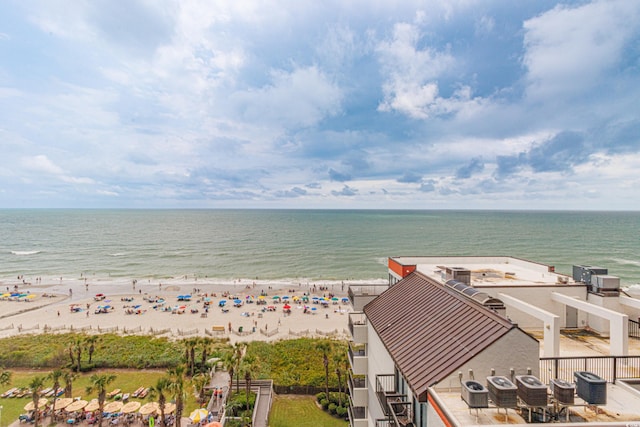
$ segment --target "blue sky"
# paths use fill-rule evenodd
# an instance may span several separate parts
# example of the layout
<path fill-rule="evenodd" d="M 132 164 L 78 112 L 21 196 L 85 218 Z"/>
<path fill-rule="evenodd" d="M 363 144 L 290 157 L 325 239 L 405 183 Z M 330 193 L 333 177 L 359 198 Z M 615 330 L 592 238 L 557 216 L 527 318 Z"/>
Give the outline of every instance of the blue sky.
<path fill-rule="evenodd" d="M 0 2 L 0 207 L 265 208 L 509 209 L 639 210 L 640 198 L 640 2 L 625 0 L 558 2 L 544 1 L 401 1 L 375 0 L 303 1 L 11 0 Z"/>

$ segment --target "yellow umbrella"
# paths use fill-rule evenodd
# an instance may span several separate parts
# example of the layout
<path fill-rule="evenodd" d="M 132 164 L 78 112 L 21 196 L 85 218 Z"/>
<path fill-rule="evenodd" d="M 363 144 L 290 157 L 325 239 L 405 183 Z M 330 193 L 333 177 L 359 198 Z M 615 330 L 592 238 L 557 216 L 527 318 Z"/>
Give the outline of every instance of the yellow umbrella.
<path fill-rule="evenodd" d="M 170 402 L 165 404 L 164 413 L 166 414 L 170 414 L 174 412 L 176 408 L 176 404 Z"/>
<path fill-rule="evenodd" d="M 105 403 L 104 409 L 103 407 L 104 412 L 110 413 L 114 413 L 120 411 L 124 404 L 120 401 L 113 401 L 106 404 Z"/>
<path fill-rule="evenodd" d="M 30 294 L 25 298 L 30 299 L 32 299 L 37 297 L 37 295 L 35 294 Z"/>
<path fill-rule="evenodd" d="M 93 399 L 84 407 L 84 411 L 88 412 L 92 412 L 98 410 L 99 408 L 99 403 L 98 399 Z"/>
<path fill-rule="evenodd" d="M 58 410 L 63 409 L 74 401 L 73 400 L 72 398 L 60 398 L 55 401 L 55 405 L 53 406 L 53 410 Z"/>
<path fill-rule="evenodd" d="M 141 403 L 137 401 L 131 401 L 126 404 L 121 408 L 121 412 L 126 413 L 132 413 L 136 411 L 141 407 Z"/>
<path fill-rule="evenodd" d="M 35 402 L 31 401 L 27 403 L 24 408 L 25 411 L 31 411 L 35 409 L 34 403 Z M 48 402 L 48 399 L 44 398 L 40 398 L 38 402 L 38 408 L 44 407 Z"/>
<path fill-rule="evenodd" d="M 65 411 L 68 412 L 73 412 L 78 411 L 84 408 L 88 403 L 86 400 L 77 400 L 65 407 Z"/>
<path fill-rule="evenodd" d="M 206 419 L 209 413 L 207 409 L 201 408 L 199 408 L 195 410 L 189 415 L 189 418 L 195 423 L 199 423 L 201 420 Z"/>
<path fill-rule="evenodd" d="M 156 412 L 158 408 L 158 404 L 155 402 L 150 402 L 141 406 L 138 412 L 142 415 L 149 415 Z"/>

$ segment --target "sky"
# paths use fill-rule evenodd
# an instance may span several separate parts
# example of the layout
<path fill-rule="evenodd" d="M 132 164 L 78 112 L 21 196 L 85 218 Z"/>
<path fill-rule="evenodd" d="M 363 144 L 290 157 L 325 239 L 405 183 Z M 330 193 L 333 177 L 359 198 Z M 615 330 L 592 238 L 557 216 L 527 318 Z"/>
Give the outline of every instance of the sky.
<path fill-rule="evenodd" d="M 449 0 L 445 1 L 335 0 L 215 0 L 9 0 L 0 2 L 0 208 L 242 208 L 640 210 L 640 1 Z"/>

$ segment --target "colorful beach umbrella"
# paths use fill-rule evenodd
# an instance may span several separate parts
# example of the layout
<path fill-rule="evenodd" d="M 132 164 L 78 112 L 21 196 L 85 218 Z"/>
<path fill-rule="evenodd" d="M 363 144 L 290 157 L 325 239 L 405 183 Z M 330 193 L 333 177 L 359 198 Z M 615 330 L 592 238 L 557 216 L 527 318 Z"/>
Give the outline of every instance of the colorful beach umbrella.
<path fill-rule="evenodd" d="M 193 423 L 198 423 L 207 418 L 209 414 L 208 410 L 203 408 L 199 408 L 193 411 L 190 413 L 189 418 Z"/>

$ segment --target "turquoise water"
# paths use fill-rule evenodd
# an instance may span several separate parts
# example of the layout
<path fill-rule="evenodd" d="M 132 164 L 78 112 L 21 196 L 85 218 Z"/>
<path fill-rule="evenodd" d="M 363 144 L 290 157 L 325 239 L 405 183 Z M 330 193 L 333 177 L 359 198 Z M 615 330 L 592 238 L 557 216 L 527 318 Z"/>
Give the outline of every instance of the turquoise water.
<path fill-rule="evenodd" d="M 27 276 L 78 276 L 82 273 L 100 276 L 165 278 L 189 275 L 221 279 L 306 280 L 377 280 L 387 278 L 386 261 L 387 256 L 430 255 L 509 255 L 556 266 L 557 272 L 570 273 L 572 264 L 590 264 L 608 268 L 610 274 L 621 277 L 623 285 L 640 283 L 640 212 L 535 212 L 501 211 L 267 210 L 0 210 L 0 279 Z"/>

